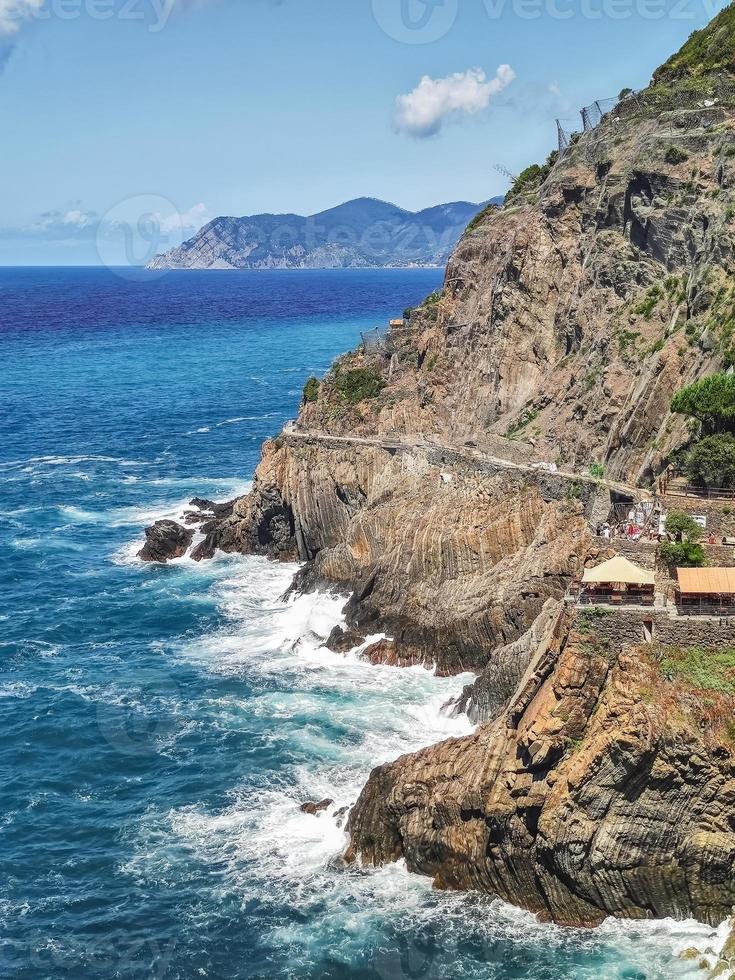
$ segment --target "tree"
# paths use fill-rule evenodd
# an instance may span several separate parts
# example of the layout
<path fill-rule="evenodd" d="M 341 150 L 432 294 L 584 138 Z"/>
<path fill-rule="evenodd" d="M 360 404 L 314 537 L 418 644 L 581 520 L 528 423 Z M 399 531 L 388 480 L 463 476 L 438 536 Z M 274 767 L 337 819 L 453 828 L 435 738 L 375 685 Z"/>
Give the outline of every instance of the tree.
<path fill-rule="evenodd" d="M 699 524 L 695 521 L 687 514 L 681 511 L 671 511 L 666 519 L 665 526 L 666 532 L 674 536 L 678 539 L 685 539 L 690 542 L 695 543 L 702 537 L 702 529 Z"/>
<path fill-rule="evenodd" d="M 682 389 L 674 396 L 671 406 L 672 411 L 695 418 L 701 423 L 705 435 L 735 430 L 735 375 L 719 373 L 701 379 Z"/>
<path fill-rule="evenodd" d="M 686 455 L 684 459 L 683 469 L 688 479 L 694 483 L 699 483 L 709 487 L 732 487 L 735 483 L 735 437 L 725 433 L 706 437 L 698 441 Z"/>
<path fill-rule="evenodd" d="M 701 545 L 690 542 L 665 542 L 660 545 L 659 553 L 663 561 L 670 567 L 703 567 L 706 563 L 706 556 Z"/>

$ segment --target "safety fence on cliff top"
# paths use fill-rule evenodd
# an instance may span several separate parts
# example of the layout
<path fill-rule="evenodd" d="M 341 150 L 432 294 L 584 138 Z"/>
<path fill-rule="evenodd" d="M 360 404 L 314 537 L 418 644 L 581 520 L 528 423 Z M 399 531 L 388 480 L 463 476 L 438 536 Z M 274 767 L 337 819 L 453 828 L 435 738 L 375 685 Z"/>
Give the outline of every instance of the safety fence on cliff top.
<path fill-rule="evenodd" d="M 362 343 L 366 351 L 378 349 L 385 344 L 388 332 L 388 327 L 377 327 L 371 330 L 361 332 Z"/>
<path fill-rule="evenodd" d="M 623 90 L 617 97 L 600 99 L 580 109 L 582 126 L 581 131 L 576 124 L 576 120 L 556 120 L 559 157 L 563 156 L 572 144 L 574 138 L 582 132 L 587 132 L 596 128 L 607 114 L 624 102 L 638 104 L 638 93 L 633 90 Z"/>
<path fill-rule="evenodd" d="M 706 95 L 698 88 L 675 88 L 664 86 L 656 86 L 641 90 L 625 89 L 616 97 L 599 99 L 580 109 L 581 129 L 577 119 L 556 119 L 558 155 L 562 157 L 581 134 L 595 130 L 612 111 L 621 116 L 640 111 L 647 111 L 658 114 L 675 110 L 697 110 L 701 112 L 701 124 L 705 129 L 714 124 L 719 105 L 735 100 L 735 86 L 729 79 L 717 79 L 712 82 L 710 94 Z"/>

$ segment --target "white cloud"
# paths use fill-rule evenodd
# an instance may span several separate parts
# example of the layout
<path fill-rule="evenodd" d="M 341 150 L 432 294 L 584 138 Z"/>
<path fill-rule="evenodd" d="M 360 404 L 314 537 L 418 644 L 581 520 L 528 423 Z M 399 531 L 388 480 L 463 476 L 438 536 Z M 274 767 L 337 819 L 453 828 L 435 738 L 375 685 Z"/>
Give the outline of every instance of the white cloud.
<path fill-rule="evenodd" d="M 426 75 L 412 92 L 397 97 L 397 110 L 395 121 L 397 129 L 421 138 L 437 134 L 446 120 L 466 114 L 472 114 L 487 108 L 493 96 L 505 89 L 517 76 L 509 65 L 503 64 L 498 67 L 494 76 L 488 79 L 484 71 L 478 68 L 456 73 L 444 78 L 434 79 Z"/>
<path fill-rule="evenodd" d="M 0 38 L 14 36 L 23 22 L 39 12 L 45 0 L 0 0 Z"/>
<path fill-rule="evenodd" d="M 209 219 L 208 209 L 205 204 L 200 202 L 194 205 L 185 212 L 181 213 L 176 212 L 166 217 L 158 216 L 161 231 L 167 234 L 190 230 L 199 230 Z"/>
<path fill-rule="evenodd" d="M 22 234 L 27 234 L 33 236 L 40 236 L 51 239 L 60 239 L 78 235 L 95 227 L 97 223 L 98 217 L 94 211 L 85 211 L 79 208 L 75 208 L 67 211 L 54 210 L 45 212 L 24 229 L 18 230 Z"/>

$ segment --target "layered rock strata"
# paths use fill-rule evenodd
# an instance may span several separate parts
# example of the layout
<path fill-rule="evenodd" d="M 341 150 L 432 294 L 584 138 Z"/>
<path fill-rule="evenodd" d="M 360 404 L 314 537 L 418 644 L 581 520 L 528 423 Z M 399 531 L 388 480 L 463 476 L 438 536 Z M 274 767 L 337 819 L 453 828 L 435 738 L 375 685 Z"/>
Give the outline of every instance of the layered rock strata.
<path fill-rule="evenodd" d="M 651 485 L 689 435 L 684 421 L 668 410 L 677 387 L 735 362 L 735 9 L 731 6 L 658 72 L 651 88 L 625 100 L 530 181 L 517 183 L 506 204 L 473 221 L 450 259 L 443 287 L 391 330 L 385 342 L 344 355 L 323 379 L 308 384 L 296 426 L 265 446 L 252 493 L 201 526 L 205 536 L 193 557 L 208 558 L 218 549 L 302 561 L 295 588 L 335 588 L 346 597 L 347 633 L 332 636 L 332 646 L 364 644 L 367 658 L 396 665 L 424 662 L 447 674 L 470 669 L 481 675 L 455 706 L 481 724 L 475 732 L 376 769 L 349 818 L 350 860 L 374 864 L 401 858 L 444 888 L 478 888 L 561 922 L 594 924 L 607 915 L 724 918 L 735 900 L 735 778 L 728 674 L 713 689 L 682 685 L 666 674 L 667 652 L 640 645 L 638 620 L 606 634 L 602 624 L 573 620 L 561 601 L 570 579 L 600 552 L 588 529 L 620 500 L 619 489 L 594 477 L 624 482 L 624 500 Z M 718 628 L 701 642 L 732 646 L 727 629 Z"/>
<path fill-rule="evenodd" d="M 411 870 L 431 876 L 438 888 L 484 890 L 560 923 L 596 925 L 608 914 L 635 918 L 692 916 L 715 925 L 728 914 L 735 900 L 735 759 L 728 723 L 702 699 L 665 679 L 654 647 L 619 647 L 596 638 L 594 623 L 584 618 L 569 624 L 569 614 L 563 612 L 504 713 L 469 737 L 450 740 L 374 770 L 349 819 L 349 861 L 378 864 L 403 858 Z M 733 697 L 717 704 L 724 711 L 733 711 Z"/>

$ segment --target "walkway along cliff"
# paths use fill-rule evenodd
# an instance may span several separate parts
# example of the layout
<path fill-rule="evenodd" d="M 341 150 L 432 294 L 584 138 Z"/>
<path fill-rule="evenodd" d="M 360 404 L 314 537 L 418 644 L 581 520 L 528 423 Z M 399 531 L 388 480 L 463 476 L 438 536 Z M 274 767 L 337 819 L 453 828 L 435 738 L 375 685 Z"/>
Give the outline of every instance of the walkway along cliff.
<path fill-rule="evenodd" d="M 675 649 L 619 642 L 596 621 L 565 610 L 562 601 L 571 578 L 607 551 L 589 530 L 617 501 L 645 497 L 672 451 L 687 439 L 685 423 L 668 412 L 674 390 L 735 360 L 735 279 L 735 11 L 729 7 L 656 73 L 650 89 L 622 102 L 556 160 L 522 174 L 502 209 L 491 208 L 471 223 L 449 262 L 443 288 L 391 329 L 385 343 L 344 355 L 323 380 L 309 382 L 296 426 L 265 445 L 252 492 L 204 524 L 205 539 L 193 556 L 204 559 L 219 549 L 305 562 L 295 587 L 336 589 L 345 594 L 348 633 L 331 637 L 334 648 L 348 648 L 377 633 L 388 637 L 367 648 L 367 658 L 400 665 L 424 661 L 446 674 L 471 669 L 482 675 L 460 702 L 480 724 L 475 734 L 428 749 L 375 770 L 351 815 L 348 860 L 378 863 L 401 858 L 445 888 L 479 888 L 561 922 L 597 923 L 607 913 L 630 916 L 692 915 L 715 923 L 735 904 L 735 764 L 729 667 L 724 663 L 720 691 L 704 696 L 679 663 Z"/>

